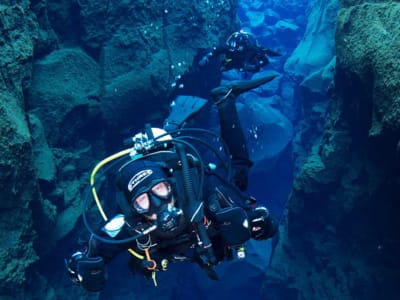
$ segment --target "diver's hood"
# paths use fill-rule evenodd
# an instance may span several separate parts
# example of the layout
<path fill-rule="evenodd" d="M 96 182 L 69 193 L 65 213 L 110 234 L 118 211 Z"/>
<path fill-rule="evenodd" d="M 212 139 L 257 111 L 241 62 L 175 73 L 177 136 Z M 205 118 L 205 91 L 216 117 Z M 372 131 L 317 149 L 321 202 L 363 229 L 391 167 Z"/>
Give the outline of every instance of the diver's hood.
<path fill-rule="evenodd" d="M 136 160 L 128 163 L 121 167 L 119 171 L 118 186 L 124 193 L 127 200 L 129 200 L 143 192 L 147 191 L 156 183 L 162 181 L 167 180 L 168 177 L 166 172 L 162 168 L 161 164 L 154 162 L 146 160 Z"/>

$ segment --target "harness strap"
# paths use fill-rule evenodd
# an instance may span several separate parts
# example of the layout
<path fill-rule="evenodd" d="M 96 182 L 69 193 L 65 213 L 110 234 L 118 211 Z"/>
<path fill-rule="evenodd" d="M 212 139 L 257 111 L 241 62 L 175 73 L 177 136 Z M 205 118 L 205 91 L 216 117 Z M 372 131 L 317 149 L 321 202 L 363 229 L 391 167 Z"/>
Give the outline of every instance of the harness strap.
<path fill-rule="evenodd" d="M 147 248 L 145 249 L 144 250 L 146 257 L 147 261 L 152 263 L 154 265 L 150 266 L 147 266 L 147 269 L 153 271 L 156 269 L 157 265 L 156 261 L 152 259 L 151 259 L 149 251 L 149 249 Z"/>
<path fill-rule="evenodd" d="M 137 258 L 141 260 L 142 260 L 146 259 L 147 261 L 148 262 L 152 264 L 151 266 L 147 266 L 147 269 L 151 271 L 151 277 L 153 281 L 154 286 L 156 287 L 158 286 L 156 278 L 156 271 L 157 265 L 156 261 L 152 259 L 149 252 L 149 248 L 145 248 L 144 250 L 146 258 L 138 253 L 131 248 L 130 249 L 129 247 L 128 252 Z M 164 266 L 163 269 L 164 271 Z"/>

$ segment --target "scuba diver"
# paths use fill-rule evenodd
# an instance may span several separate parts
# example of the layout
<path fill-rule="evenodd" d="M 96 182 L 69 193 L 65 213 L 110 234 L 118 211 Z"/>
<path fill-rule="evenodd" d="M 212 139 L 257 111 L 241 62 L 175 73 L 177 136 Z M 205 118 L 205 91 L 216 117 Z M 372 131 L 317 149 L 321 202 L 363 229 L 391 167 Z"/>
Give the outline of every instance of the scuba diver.
<path fill-rule="evenodd" d="M 228 38 L 224 46 L 215 47 L 207 52 L 200 60 L 198 63 L 200 66 L 204 66 L 209 63 L 210 59 L 222 57 L 222 65 L 220 68 L 221 71 L 227 71 L 233 69 L 237 69 L 242 72 L 249 72 L 254 73 L 259 71 L 262 67 L 266 66 L 269 62 L 268 56 L 272 57 L 277 56 L 281 56 L 281 54 L 266 48 L 262 48 L 254 35 L 245 31 L 241 30 L 240 31 L 232 33 Z"/>
<path fill-rule="evenodd" d="M 93 217 L 92 206 L 86 197 L 82 216 L 86 227 L 91 234 L 89 239 L 81 249 L 65 260 L 67 270 L 73 281 L 89 291 L 95 292 L 103 290 L 105 282 L 105 265 L 124 250 L 132 254 L 129 266 L 133 272 L 139 272 L 156 284 L 156 272 L 167 271 L 170 263 L 185 261 L 197 263 L 211 279 L 219 280 L 214 266 L 225 260 L 245 258 L 245 244 L 249 239 L 264 240 L 271 238 L 277 233 L 278 223 L 266 207 L 258 205 L 254 198 L 245 194 L 248 183 L 248 172 L 252 165 L 236 109 L 235 100 L 239 95 L 274 79 L 278 75 L 270 75 L 250 80 L 234 81 L 213 89 L 210 94 L 218 110 L 221 135 L 203 129 L 185 128 L 186 121 L 203 108 L 208 100 L 193 96 L 178 96 L 162 129 L 149 126 L 128 140 L 129 148 L 104 159 L 93 169 L 90 179 L 90 186 L 93 197 L 102 218 L 101 222 L 91 222 L 89 215 Z M 106 177 L 113 177 L 120 195 L 116 200 L 117 211 L 113 211 L 113 218 L 108 218 L 104 208 L 109 200 L 98 196 Z M 212 146 L 211 141 L 219 143 L 218 147 Z"/>

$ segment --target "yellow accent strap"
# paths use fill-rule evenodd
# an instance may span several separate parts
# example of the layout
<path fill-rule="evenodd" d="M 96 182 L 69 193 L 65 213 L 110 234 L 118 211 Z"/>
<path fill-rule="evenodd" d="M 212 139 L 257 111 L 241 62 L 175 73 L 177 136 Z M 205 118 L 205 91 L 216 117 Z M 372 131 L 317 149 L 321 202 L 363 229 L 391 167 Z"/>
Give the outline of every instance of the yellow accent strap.
<path fill-rule="evenodd" d="M 157 271 L 153 271 L 152 273 L 152 277 L 153 281 L 155 287 L 157 287 L 156 272 Z"/>
<path fill-rule="evenodd" d="M 94 184 L 94 179 L 96 174 L 101 167 L 113 160 L 128 154 L 132 151 L 131 150 L 130 148 L 121 151 L 110 156 L 104 159 L 98 163 L 92 171 L 90 178 L 90 184 L 92 188 L 92 194 L 100 213 L 105 222 L 106 221 L 109 220 L 108 219 L 103 209 L 98 197 Z"/>
<path fill-rule="evenodd" d="M 145 257 L 141 255 L 135 251 L 131 248 L 130 249 L 129 247 L 128 252 L 137 258 L 141 260 L 143 260 Z"/>

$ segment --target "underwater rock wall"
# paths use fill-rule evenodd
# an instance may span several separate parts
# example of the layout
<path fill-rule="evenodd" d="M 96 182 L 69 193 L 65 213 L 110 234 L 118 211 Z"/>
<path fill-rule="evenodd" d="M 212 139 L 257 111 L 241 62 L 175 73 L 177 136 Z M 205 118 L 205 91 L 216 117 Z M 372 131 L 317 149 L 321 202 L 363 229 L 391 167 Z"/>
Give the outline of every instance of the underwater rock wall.
<path fill-rule="evenodd" d="M 342 1 L 337 20 L 336 41 L 337 58 L 335 76 L 335 85 L 331 93 L 327 120 L 321 142 L 315 144 L 295 181 L 283 223 L 280 227 L 280 237 L 272 258 L 272 262 L 264 288 L 267 299 L 396 299 L 400 291 L 398 284 L 400 266 L 398 258 L 400 221 L 398 217 L 400 193 L 400 54 L 399 50 L 400 30 L 400 3 L 390 1 Z"/>
<path fill-rule="evenodd" d="M 24 104 L 24 90 L 29 84 L 31 76 L 32 58 L 35 51 L 39 51 L 43 48 L 51 48 L 53 33 L 47 28 L 46 19 L 40 13 L 40 0 L 35 6 L 26 0 L 10 1 L 1 2 L 0 9 L 0 132 L 0 231 L 0 299 L 7 299 L 6 294 L 13 295 L 12 299 L 23 298 L 24 292 L 19 289 L 26 279 L 26 269 L 39 259 L 36 250 L 37 237 L 34 229 L 32 217 L 32 206 L 40 202 L 40 198 L 35 168 L 31 135 Z"/>
<path fill-rule="evenodd" d="M 116 149 L 121 146 L 122 137 L 149 121 L 161 121 L 166 115 L 169 103 L 168 97 L 174 88 L 174 83 L 191 65 L 192 59 L 199 48 L 218 43 L 238 27 L 236 16 L 237 0 L 189 2 L 181 0 L 157 1 L 100 1 L 4 0 L 0 6 L 0 129 L 1 133 L 0 182 L 1 189 L 0 208 L 0 299 L 64 299 L 77 298 L 82 291 L 76 291 L 64 296 L 63 285 L 70 284 L 62 266 L 62 257 L 68 250 L 63 247 L 70 244 L 65 237 L 73 230 L 80 214 L 82 194 L 87 182 L 90 168 L 110 151 L 105 145 L 111 141 L 117 141 Z M 60 265 L 51 265 L 48 261 L 59 261 Z"/>
<path fill-rule="evenodd" d="M 162 113 L 167 114 L 169 102 L 169 95 L 178 87 L 174 85 L 190 67 L 193 59 L 199 48 L 206 48 L 210 45 L 218 44 L 238 26 L 235 10 L 237 5 L 237 0 L 209 1 L 202 1 L 195 3 L 180 0 L 156 1 L 61 1 L 49 0 L 49 7 L 51 24 L 59 35 L 60 41 L 65 47 L 80 47 L 99 64 L 102 85 L 101 96 L 101 109 L 103 117 L 109 126 L 114 126 L 117 132 L 128 128 L 136 128 L 145 122 L 153 122 L 162 118 Z"/>
<path fill-rule="evenodd" d="M 335 37 L 336 18 L 338 9 L 338 0 L 332 0 L 328 1 L 309 1 L 308 14 L 306 29 L 303 37 L 292 54 L 287 60 L 284 67 L 284 71 L 288 78 L 284 84 L 286 90 L 288 95 L 293 95 L 298 99 L 297 103 L 288 97 L 285 100 L 289 106 L 298 106 L 298 110 L 301 117 L 298 117 L 298 123 L 295 130 L 296 134 L 293 143 L 293 152 L 295 167 L 295 174 L 297 174 L 311 149 L 313 143 L 320 139 L 323 129 L 325 121 L 327 107 L 328 91 L 331 88 L 333 81 L 336 57 L 334 36 Z"/>

